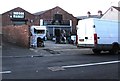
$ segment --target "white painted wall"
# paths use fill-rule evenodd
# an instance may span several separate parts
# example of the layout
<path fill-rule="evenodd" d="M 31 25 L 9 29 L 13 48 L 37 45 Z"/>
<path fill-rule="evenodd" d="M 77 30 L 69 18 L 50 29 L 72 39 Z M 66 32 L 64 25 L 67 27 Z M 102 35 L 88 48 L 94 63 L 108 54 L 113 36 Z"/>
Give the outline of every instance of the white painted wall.
<path fill-rule="evenodd" d="M 108 11 L 102 16 L 101 19 L 118 20 L 118 16 L 120 16 L 120 12 L 114 8 L 112 7 L 108 9 Z M 120 17 L 119 17 L 120 18 Z M 120 20 L 119 21 L 120 21 Z"/>

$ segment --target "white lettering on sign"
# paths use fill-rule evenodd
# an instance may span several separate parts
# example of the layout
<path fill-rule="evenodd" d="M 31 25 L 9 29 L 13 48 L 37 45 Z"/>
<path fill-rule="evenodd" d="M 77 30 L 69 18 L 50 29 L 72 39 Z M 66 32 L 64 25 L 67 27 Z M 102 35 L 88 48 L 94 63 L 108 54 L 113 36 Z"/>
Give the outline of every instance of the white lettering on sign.
<path fill-rule="evenodd" d="M 13 12 L 13 18 L 24 18 L 24 12 Z"/>

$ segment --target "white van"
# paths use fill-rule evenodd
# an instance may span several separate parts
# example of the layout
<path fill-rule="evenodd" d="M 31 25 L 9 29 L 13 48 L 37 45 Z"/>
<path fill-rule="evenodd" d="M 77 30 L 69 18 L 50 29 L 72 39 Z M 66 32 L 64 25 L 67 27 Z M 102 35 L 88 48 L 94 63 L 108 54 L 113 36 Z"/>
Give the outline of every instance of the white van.
<path fill-rule="evenodd" d="M 46 26 L 31 26 L 30 30 L 31 34 L 31 39 L 30 37 L 31 43 L 31 47 L 35 46 L 34 47 L 44 46 L 44 42 L 43 41 L 47 39 L 46 34 L 47 29 Z"/>
<path fill-rule="evenodd" d="M 112 53 L 118 54 L 120 47 L 120 33 L 119 31 L 120 29 L 118 24 L 120 24 L 118 21 L 106 20 L 94 18 L 91 18 L 87 19 L 81 20 L 78 22 L 77 29 L 77 46 L 79 47 L 83 47 L 92 48 L 93 52 L 96 53 L 100 53 L 102 51 L 108 51 Z"/>

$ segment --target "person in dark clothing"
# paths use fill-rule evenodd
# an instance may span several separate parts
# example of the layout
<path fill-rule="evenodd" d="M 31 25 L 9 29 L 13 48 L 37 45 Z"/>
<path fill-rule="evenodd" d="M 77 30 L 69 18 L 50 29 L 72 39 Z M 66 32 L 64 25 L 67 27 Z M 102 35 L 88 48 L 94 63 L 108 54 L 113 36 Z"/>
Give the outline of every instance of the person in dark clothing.
<path fill-rule="evenodd" d="M 64 29 L 61 33 L 61 41 L 62 43 L 66 43 L 66 31 Z"/>
<path fill-rule="evenodd" d="M 68 44 L 72 43 L 71 42 L 71 32 L 68 32 L 66 36 Z"/>

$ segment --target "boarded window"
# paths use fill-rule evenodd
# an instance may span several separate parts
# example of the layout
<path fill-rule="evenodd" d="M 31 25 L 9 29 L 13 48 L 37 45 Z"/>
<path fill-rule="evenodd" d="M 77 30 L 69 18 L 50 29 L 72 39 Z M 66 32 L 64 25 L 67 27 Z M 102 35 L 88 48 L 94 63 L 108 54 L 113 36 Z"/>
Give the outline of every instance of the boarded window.
<path fill-rule="evenodd" d="M 53 19 L 54 20 L 58 20 L 59 21 L 63 20 L 62 15 L 63 14 L 54 14 Z"/>

